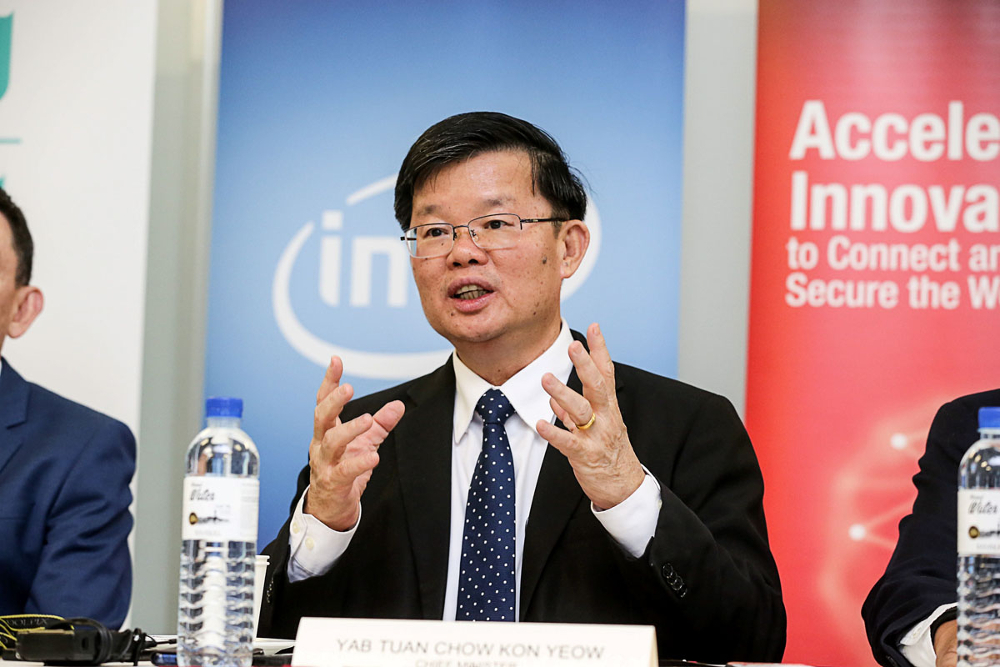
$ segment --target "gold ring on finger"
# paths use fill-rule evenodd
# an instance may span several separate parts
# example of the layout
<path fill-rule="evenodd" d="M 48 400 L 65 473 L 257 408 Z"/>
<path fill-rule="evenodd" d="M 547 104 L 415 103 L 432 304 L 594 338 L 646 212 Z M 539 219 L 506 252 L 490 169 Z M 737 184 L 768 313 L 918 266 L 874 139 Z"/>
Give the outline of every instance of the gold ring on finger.
<path fill-rule="evenodd" d="M 576 424 L 577 428 L 582 431 L 589 429 L 595 423 L 596 419 L 596 411 L 591 413 L 592 415 L 589 421 L 585 424 Z"/>

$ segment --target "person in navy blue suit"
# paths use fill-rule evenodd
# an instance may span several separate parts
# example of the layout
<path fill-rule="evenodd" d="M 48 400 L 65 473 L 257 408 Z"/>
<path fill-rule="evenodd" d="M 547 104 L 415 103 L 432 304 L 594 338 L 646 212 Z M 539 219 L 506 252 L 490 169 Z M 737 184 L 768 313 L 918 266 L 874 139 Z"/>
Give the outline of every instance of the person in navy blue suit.
<path fill-rule="evenodd" d="M 89 617 L 118 629 L 127 615 L 131 594 L 131 565 L 127 539 L 132 527 L 130 482 L 135 471 L 135 440 L 126 425 L 24 380 L 4 359 L 0 371 L 0 615 L 27 613 L 52 614 L 65 617 Z M 0 339 L 0 348 L 5 338 L 23 336 L 43 307 L 42 292 L 30 283 L 33 246 L 23 213 L 0 187 Z"/>

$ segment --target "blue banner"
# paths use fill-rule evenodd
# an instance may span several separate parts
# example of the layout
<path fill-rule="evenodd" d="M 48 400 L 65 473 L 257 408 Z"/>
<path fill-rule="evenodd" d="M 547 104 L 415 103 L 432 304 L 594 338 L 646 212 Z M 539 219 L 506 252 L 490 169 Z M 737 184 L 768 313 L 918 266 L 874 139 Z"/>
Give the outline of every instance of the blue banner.
<path fill-rule="evenodd" d="M 412 142 L 431 124 L 456 113 L 477 110 L 500 111 L 528 120 L 552 134 L 587 181 L 591 197 L 586 220 L 594 236 L 585 264 L 563 291 L 563 316 L 580 331 L 598 320 L 616 359 L 667 375 L 675 373 L 679 274 L 684 2 L 474 2 L 293 2 L 243 0 L 226 4 L 224 12 L 207 339 L 206 395 L 238 395 L 245 399 L 245 426 L 262 451 L 260 546 L 271 540 L 286 517 L 298 470 L 307 462 L 316 392 L 331 354 L 340 354 L 358 396 L 433 370 L 451 349 L 425 322 L 392 206 L 395 173 Z"/>

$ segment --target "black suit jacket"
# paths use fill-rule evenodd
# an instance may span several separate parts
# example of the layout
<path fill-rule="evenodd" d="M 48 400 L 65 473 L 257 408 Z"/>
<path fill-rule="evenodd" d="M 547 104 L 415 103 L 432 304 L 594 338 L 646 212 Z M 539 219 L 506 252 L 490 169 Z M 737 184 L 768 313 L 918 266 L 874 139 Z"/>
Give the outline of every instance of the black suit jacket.
<path fill-rule="evenodd" d="M 659 479 L 663 503 L 655 534 L 641 559 L 628 557 L 596 520 L 566 458 L 550 445 L 544 457 L 526 529 L 521 586 L 520 617 L 521 621 L 654 624 L 661 655 L 721 662 L 732 659 L 779 661 L 783 652 L 786 624 L 777 570 L 769 550 L 762 506 L 763 483 L 751 443 L 734 408 L 724 398 L 624 365 L 616 364 L 617 396 L 638 459 Z M 430 375 L 350 403 L 342 418 L 375 411 L 389 400 L 401 399 L 407 408 L 404 417 L 380 448 L 380 461 L 362 498 L 362 520 L 348 549 L 328 574 L 292 584 L 287 581 L 289 522 L 265 551 L 272 559 L 260 623 L 262 636 L 294 636 L 300 616 L 440 619 L 443 613 L 450 534 L 452 419 L 455 391 L 454 372 L 450 361 Z M 308 466 L 301 473 L 293 508 L 309 481 Z M 569 386 L 581 390 L 574 372 Z"/>
<path fill-rule="evenodd" d="M 875 659 L 882 665 L 907 666 L 911 664 L 898 649 L 897 644 L 910 628 L 927 617 L 939 606 L 957 602 L 957 488 L 959 463 L 968 448 L 978 440 L 978 409 L 985 406 L 1000 406 L 1000 389 L 962 397 L 942 406 L 935 417 L 929 433 L 925 452 L 919 462 L 919 471 L 913 480 L 918 492 L 911 514 L 902 519 L 899 526 L 899 539 L 885 573 L 871 591 L 862 608 L 862 613 Z"/>

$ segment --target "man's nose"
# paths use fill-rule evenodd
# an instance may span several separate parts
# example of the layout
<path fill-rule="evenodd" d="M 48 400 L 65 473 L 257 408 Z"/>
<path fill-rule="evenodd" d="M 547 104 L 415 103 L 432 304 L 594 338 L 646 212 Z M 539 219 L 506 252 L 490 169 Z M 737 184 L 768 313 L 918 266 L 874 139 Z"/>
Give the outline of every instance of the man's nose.
<path fill-rule="evenodd" d="M 475 243 L 475 232 L 465 225 L 454 227 L 454 236 L 453 247 L 449 255 L 450 259 L 457 263 L 480 263 L 485 261 L 485 252 Z"/>

